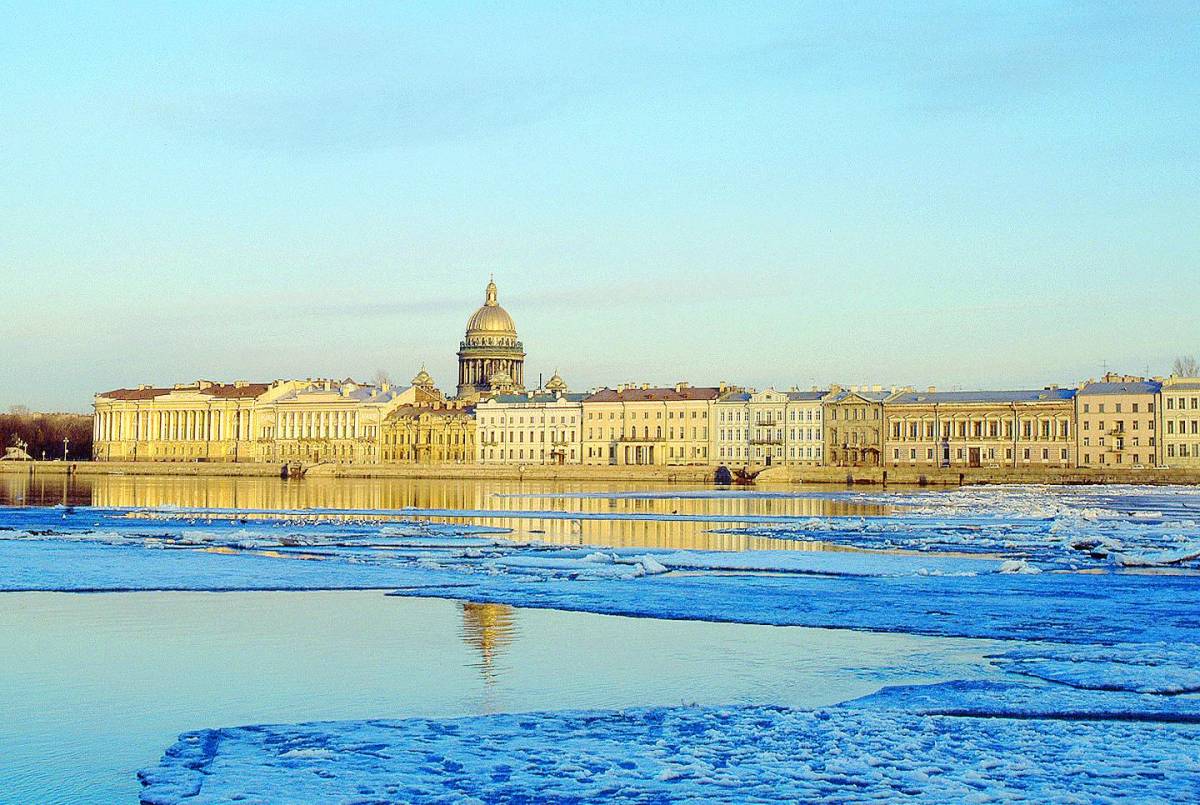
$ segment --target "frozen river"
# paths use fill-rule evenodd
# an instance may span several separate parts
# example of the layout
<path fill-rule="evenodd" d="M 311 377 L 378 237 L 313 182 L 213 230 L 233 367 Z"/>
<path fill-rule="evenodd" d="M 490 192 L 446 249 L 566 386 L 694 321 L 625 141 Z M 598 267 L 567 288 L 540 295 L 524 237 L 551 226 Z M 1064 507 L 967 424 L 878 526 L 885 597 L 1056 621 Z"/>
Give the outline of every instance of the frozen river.
<path fill-rule="evenodd" d="M 1200 797 L 1200 645 L 1200 492 L 1186 487 L 1025 487 L 946 490 L 731 489 L 494 482 L 107 477 L 77 480 L 6 475 L 0 477 L 0 697 L 0 802 L 137 801 L 184 803 L 199 785 L 212 800 L 324 801 L 352 791 L 384 801 L 534 800 L 554 784 L 562 797 L 736 800 L 730 791 L 790 799 L 839 798 L 849 787 L 879 799 L 913 795 L 925 801 L 1117 796 L 1145 783 L 1147 797 Z M 1085 748 L 1099 744 L 1123 754 L 1099 775 Z M 557 746 L 564 740 L 592 759 L 572 766 Z"/>
<path fill-rule="evenodd" d="M 205 726 L 371 718 L 442 717 L 504 712 L 681 704 L 776 703 L 805 707 L 825 705 L 871 692 L 884 681 L 922 681 L 976 674 L 989 642 L 813 629 L 629 618 L 341 591 L 337 592 L 163 593 L 11 593 L 0 597 L 0 641 L 6 656 L 0 667 L 0 801 L 30 803 L 137 802 L 137 769 L 153 765 L 181 731 Z M 941 669 L 935 678 L 915 668 L 935 664 Z"/>

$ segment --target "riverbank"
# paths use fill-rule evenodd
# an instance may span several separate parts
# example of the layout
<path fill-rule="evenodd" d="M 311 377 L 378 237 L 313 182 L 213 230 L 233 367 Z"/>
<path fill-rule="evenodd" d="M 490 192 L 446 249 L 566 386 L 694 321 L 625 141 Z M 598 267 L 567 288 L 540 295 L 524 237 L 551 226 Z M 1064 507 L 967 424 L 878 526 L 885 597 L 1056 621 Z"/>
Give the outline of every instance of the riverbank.
<path fill-rule="evenodd" d="M 814 467 L 782 466 L 764 469 L 757 480 L 763 485 L 888 486 L 945 486 L 1020 484 L 1091 484 L 1200 485 L 1200 469 L 973 468 L 875 467 Z M 339 465 L 324 464 L 307 469 L 308 477 L 337 478 L 524 480 L 567 481 L 627 481 L 690 484 L 712 484 L 715 466 L 648 466 L 532 465 L 522 466 L 445 464 L 423 465 Z M 280 477 L 280 464 L 253 463 L 152 462 L 0 462 L 0 473 L 40 476 L 85 476 Z"/>

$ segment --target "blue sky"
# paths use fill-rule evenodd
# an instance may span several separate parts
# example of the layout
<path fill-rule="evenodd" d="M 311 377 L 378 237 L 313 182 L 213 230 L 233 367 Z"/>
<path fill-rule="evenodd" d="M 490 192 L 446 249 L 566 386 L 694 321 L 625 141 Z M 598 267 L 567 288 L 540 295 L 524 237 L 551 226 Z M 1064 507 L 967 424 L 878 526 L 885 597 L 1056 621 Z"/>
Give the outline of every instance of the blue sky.
<path fill-rule="evenodd" d="M 1195 3 L 629 4 L 273 4 L 0 4 L 0 275 L 6 304 L 0 322 L 0 404 L 85 411 L 94 391 L 142 382 L 372 375 L 378 367 L 407 380 L 424 361 L 444 389 L 454 386 L 454 350 L 492 271 L 528 350 L 527 379 L 558 368 L 574 388 L 634 380 L 791 386 L 833 382 L 996 387 L 1070 383 L 1109 368 L 1164 373 L 1175 353 L 1200 351 L 1200 137 L 1200 16 Z"/>

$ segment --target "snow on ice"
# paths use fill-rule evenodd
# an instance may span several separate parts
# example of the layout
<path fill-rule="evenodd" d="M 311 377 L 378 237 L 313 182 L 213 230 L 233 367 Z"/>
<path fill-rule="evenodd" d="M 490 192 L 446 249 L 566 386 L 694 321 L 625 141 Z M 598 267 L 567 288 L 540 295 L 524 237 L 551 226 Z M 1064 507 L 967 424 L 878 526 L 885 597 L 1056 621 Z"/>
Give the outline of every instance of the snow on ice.
<path fill-rule="evenodd" d="M 910 712 L 902 704 L 911 689 L 888 689 L 888 707 L 863 704 L 812 711 L 759 706 L 654 708 L 612 711 L 490 715 L 453 720 L 352 721 L 200 730 L 182 735 L 157 766 L 140 771 L 145 805 L 209 805 L 220 802 L 667 802 L 878 801 L 945 802 L 1044 801 L 1089 802 L 1135 796 L 1143 800 L 1186 801 L 1200 797 L 1200 730 L 1194 724 L 1102 718 L 1011 718 L 948 716 L 919 711 L 939 697 L 939 685 Z"/>

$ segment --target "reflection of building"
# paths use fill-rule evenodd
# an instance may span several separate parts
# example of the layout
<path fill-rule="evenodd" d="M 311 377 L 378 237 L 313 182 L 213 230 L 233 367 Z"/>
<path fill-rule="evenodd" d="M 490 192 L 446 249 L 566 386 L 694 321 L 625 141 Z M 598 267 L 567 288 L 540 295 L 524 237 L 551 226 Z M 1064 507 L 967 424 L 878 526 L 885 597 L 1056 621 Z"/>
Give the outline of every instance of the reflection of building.
<path fill-rule="evenodd" d="M 1167 467 L 1200 467 L 1200 377 L 1181 377 L 1172 375 L 1163 382 L 1160 394 L 1160 407 L 1162 423 L 1162 445 L 1161 460 Z"/>
<path fill-rule="evenodd" d="M 1108 373 L 1099 382 L 1089 381 L 1080 385 L 1075 398 L 1075 409 L 1078 465 L 1084 467 L 1117 466 L 1121 467 L 1154 466 L 1160 463 L 1159 415 L 1155 408 L 1161 386 L 1159 381 L 1148 381 L 1141 377 L 1123 376 Z"/>
<path fill-rule="evenodd" d="M 475 398 L 495 392 L 506 393 L 524 390 L 524 353 L 522 344 L 518 339 L 514 321 L 497 300 L 497 286 L 491 280 L 486 289 L 485 302 L 468 320 L 465 336 L 458 353 L 459 366 L 458 393 L 459 398 Z"/>
<path fill-rule="evenodd" d="M 515 610 L 508 605 L 489 603 L 462 602 L 461 606 L 463 625 L 463 640 L 477 650 L 480 656 L 479 665 L 486 683 L 493 682 L 496 674 L 496 661 L 501 650 L 510 645 L 516 636 Z"/>
<path fill-rule="evenodd" d="M 583 458 L 584 464 L 641 465 L 671 465 L 704 464 L 709 462 L 710 422 L 716 400 L 726 389 L 722 387 L 693 387 L 685 383 L 679 383 L 672 388 L 655 388 L 648 386 L 619 386 L 615 389 L 603 389 L 582 400 L 584 423 Z"/>
<path fill-rule="evenodd" d="M 578 464 L 581 457 L 582 411 L 581 400 L 588 395 L 568 393 L 564 382 L 556 373 L 543 392 L 522 394 L 500 394 L 481 402 L 476 409 L 477 424 L 476 461 L 487 464 L 513 463 L 518 464 Z"/>

